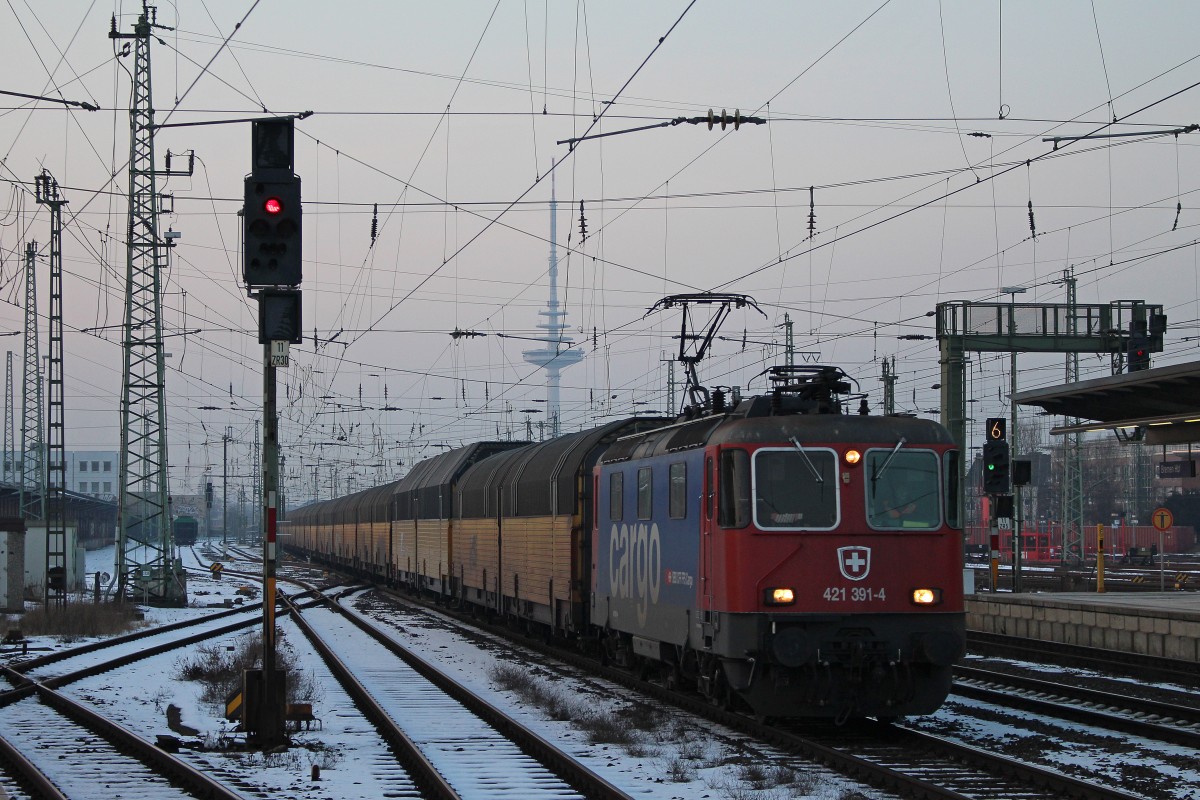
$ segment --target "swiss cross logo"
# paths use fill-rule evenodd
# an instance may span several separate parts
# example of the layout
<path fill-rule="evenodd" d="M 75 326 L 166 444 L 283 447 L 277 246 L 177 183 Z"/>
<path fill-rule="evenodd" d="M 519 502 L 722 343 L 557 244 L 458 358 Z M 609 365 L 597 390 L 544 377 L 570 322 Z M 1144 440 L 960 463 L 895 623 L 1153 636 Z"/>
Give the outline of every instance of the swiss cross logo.
<path fill-rule="evenodd" d="M 845 546 L 837 549 L 839 569 L 843 577 L 855 581 L 865 579 L 869 573 L 871 557 L 871 548 L 862 546 Z"/>

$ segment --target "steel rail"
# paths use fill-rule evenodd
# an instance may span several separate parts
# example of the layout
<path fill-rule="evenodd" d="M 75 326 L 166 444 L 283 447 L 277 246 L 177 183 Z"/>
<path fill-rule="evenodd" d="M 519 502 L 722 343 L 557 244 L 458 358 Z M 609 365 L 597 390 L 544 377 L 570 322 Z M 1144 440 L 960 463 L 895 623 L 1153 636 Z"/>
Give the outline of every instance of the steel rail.
<path fill-rule="evenodd" d="M 49 777 L 30 761 L 4 737 L 0 735 L 0 759 L 11 766 L 14 771 L 16 780 L 30 790 L 38 800 L 69 800 L 66 795 L 62 793 Z"/>
<path fill-rule="evenodd" d="M 12 665 L 22 671 L 34 669 L 66 659 L 168 632 L 185 628 L 208 621 L 251 611 L 261 609 L 261 602 L 244 605 L 194 619 L 184 620 L 166 625 L 147 628 L 129 634 L 108 638 L 38 657 L 13 661 Z"/>
<path fill-rule="evenodd" d="M 996 655 L 1020 658 L 1044 663 L 1120 672 L 1134 678 L 1178 683 L 1187 686 L 1200 686 L 1200 670 L 1197 663 L 1167 658 L 1044 640 L 1031 640 L 1026 638 L 969 630 L 967 634 L 968 651 L 982 655 Z"/>
<path fill-rule="evenodd" d="M 37 684 L 36 691 L 43 703 L 106 739 L 119 749 L 145 764 L 158 774 L 178 782 L 198 796 L 212 800 L 245 800 L 245 798 L 220 782 L 152 744 L 126 728 L 61 693 L 42 684 Z"/>
<path fill-rule="evenodd" d="M 292 614 L 292 619 L 309 640 L 343 688 L 394 750 L 397 757 L 426 797 L 432 800 L 461 800 L 458 794 L 428 759 L 417 744 L 402 730 L 326 643 L 296 609 L 288 596 L 280 594 L 280 598 L 285 606 L 296 612 Z"/>
<path fill-rule="evenodd" d="M 684 694 L 653 683 L 643 682 L 624 670 L 601 665 L 589 657 L 534 640 L 517 638 L 505 627 L 476 619 L 466 620 L 466 615 L 429 605 L 391 590 L 379 590 L 401 602 L 424 607 L 458 620 L 462 625 L 481 629 L 519 646 L 567 663 L 656 699 L 814 760 L 849 777 L 864 781 L 875 787 L 923 800 L 970 800 L 976 795 L 967 795 L 822 743 L 744 714 L 717 707 L 699 696 Z M 949 761 L 966 764 L 987 774 L 994 780 L 1012 780 L 1046 793 L 1045 798 L 1077 798 L 1081 800 L 1139 800 L 1136 796 L 1067 776 L 1054 771 L 900 726 L 880 724 L 877 743 L 883 747 L 906 736 L 910 748 L 935 751 Z"/>
<path fill-rule="evenodd" d="M 1118 694 L 970 667 L 955 667 L 956 680 L 952 691 L 956 694 L 1011 708 L 1016 708 L 1156 740 L 1186 746 L 1200 751 L 1200 730 L 1181 726 L 1200 726 L 1200 709 L 1123 696 Z M 1035 692 L 1095 706 L 1103 705 L 1110 710 L 1064 703 L 1046 698 L 1029 696 L 1020 692 Z M 1147 716 L 1160 717 L 1162 721 L 1148 720 Z M 1178 722 L 1174 726 L 1165 720 Z"/>
<path fill-rule="evenodd" d="M 369 622 L 330 599 L 326 599 L 327 603 L 353 624 L 402 660 L 415 671 L 513 742 L 526 754 L 544 766 L 577 791 L 587 797 L 599 800 L 633 800 L 630 795 L 569 755 L 526 726 L 517 721 L 486 700 L 382 633 Z"/>

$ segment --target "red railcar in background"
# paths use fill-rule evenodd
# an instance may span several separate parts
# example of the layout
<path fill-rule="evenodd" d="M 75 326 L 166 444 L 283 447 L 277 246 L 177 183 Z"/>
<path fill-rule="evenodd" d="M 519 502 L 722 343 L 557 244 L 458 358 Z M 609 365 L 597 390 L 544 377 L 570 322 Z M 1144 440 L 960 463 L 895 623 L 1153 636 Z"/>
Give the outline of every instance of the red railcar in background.
<path fill-rule="evenodd" d="M 1152 526 L 1121 526 L 1113 527 L 1106 525 L 1104 529 L 1104 545 L 1106 558 L 1126 559 L 1132 551 L 1174 554 L 1191 552 L 1196 543 L 1195 530 L 1189 526 L 1173 526 L 1162 533 Z M 1038 525 L 1025 527 L 1023 534 L 1022 558 L 1027 562 L 1059 563 L 1062 559 L 1062 528 L 1058 523 L 1042 523 Z M 989 541 L 989 529 L 978 526 L 969 526 L 966 531 L 969 551 L 978 554 L 986 551 Z M 1096 558 L 1098 542 L 1098 526 L 1089 524 L 1084 531 L 1084 559 Z M 1010 560 L 1012 552 L 1012 531 L 1000 531 L 1000 552 L 1002 561 Z"/>

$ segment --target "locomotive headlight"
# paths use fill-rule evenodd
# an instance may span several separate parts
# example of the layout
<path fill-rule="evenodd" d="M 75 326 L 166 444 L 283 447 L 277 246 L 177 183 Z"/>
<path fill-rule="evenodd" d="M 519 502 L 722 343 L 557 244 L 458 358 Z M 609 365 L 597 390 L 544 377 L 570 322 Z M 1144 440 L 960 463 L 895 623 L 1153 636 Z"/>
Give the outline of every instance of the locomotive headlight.
<path fill-rule="evenodd" d="M 794 590 L 790 588 L 778 587 L 780 588 L 768 588 L 764 590 L 764 603 L 767 605 L 789 605 L 795 602 Z"/>
<path fill-rule="evenodd" d="M 911 597 L 914 604 L 919 605 L 933 605 L 940 604 L 942 600 L 942 593 L 941 589 L 933 588 L 917 588 L 912 591 Z"/>
<path fill-rule="evenodd" d="M 857 450 L 852 449 L 846 451 L 844 455 L 844 459 L 847 464 L 852 466 L 858 464 L 861 459 L 861 453 Z"/>

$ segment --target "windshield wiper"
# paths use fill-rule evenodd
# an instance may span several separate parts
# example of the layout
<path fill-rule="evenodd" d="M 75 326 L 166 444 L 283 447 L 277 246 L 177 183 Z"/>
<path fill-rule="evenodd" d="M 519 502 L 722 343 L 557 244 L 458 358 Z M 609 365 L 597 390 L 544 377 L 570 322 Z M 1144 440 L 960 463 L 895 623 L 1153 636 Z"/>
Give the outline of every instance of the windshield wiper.
<path fill-rule="evenodd" d="M 901 437 L 898 442 L 884 462 L 878 469 L 873 472 L 872 481 L 877 482 L 883 475 L 900 449 L 906 442 L 905 438 Z"/>
<path fill-rule="evenodd" d="M 812 472 L 817 483 L 823 483 L 823 478 L 799 442 L 796 437 L 792 436 L 790 441 L 800 453 L 811 471 Z"/>

